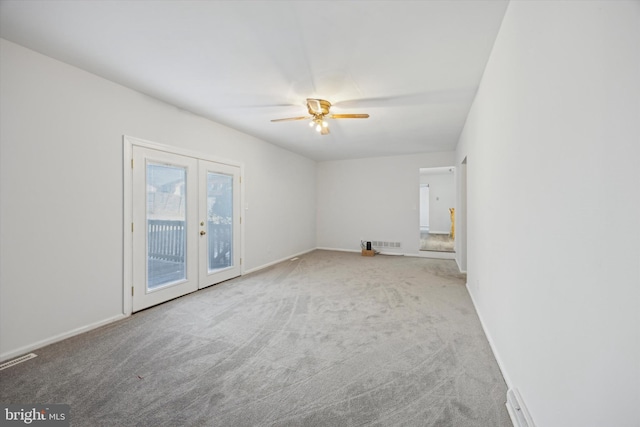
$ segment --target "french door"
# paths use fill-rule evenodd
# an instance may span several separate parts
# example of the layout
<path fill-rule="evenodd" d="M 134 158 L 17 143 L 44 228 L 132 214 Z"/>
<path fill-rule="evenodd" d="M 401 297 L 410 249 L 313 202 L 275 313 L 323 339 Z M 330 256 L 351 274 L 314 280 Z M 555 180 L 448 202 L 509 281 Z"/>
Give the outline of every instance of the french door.
<path fill-rule="evenodd" d="M 199 289 L 240 275 L 240 175 L 238 167 L 202 160 L 198 160 L 199 178 L 199 233 Z"/>
<path fill-rule="evenodd" d="M 133 225 L 132 265 L 133 271 L 133 312 L 140 310 L 240 275 L 240 238 L 239 234 L 240 210 L 240 172 L 238 167 L 208 161 L 144 147 L 133 146 L 132 207 Z"/>

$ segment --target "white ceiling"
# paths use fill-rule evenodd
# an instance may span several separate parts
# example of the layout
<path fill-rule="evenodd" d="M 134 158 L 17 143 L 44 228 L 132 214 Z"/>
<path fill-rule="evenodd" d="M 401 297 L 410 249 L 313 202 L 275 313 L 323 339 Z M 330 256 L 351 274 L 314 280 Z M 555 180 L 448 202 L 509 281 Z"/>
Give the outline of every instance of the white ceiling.
<path fill-rule="evenodd" d="M 508 0 L 404 1 L 162 1 L 33 0 L 27 1 L 1 0 L 0 5 L 0 35 L 6 39 L 295 152 L 316 160 L 341 159 L 454 150 L 507 6 Z M 271 123 L 271 119 L 306 115 L 305 98 L 319 97 L 333 102 L 332 113 L 370 113 L 370 119 L 330 120 L 330 134 L 322 137 L 310 128 L 307 121 Z"/>

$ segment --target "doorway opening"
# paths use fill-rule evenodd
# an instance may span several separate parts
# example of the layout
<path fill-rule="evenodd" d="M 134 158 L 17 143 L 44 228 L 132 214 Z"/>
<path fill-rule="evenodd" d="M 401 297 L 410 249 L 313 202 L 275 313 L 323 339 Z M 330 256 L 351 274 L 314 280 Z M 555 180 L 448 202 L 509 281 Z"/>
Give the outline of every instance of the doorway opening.
<path fill-rule="evenodd" d="M 467 200 L 468 186 L 467 157 L 465 157 L 460 166 L 460 172 L 459 176 L 460 184 L 460 196 L 459 213 L 457 217 L 458 228 L 457 233 L 458 263 L 460 271 L 466 273 L 467 269 L 467 240 L 468 226 L 467 221 L 468 213 Z"/>
<path fill-rule="evenodd" d="M 427 256 L 431 253 L 442 253 L 455 254 L 455 212 L 456 196 L 455 167 L 451 167 L 425 168 L 420 168 L 420 248 L 421 254 Z"/>

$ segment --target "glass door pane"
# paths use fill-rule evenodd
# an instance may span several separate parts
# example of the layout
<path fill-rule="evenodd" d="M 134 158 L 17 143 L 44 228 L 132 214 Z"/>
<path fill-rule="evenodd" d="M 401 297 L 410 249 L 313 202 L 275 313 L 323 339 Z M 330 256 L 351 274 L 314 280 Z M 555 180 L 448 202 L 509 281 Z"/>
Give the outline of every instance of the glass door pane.
<path fill-rule="evenodd" d="M 148 163 L 147 168 L 146 202 L 147 210 L 147 289 L 152 290 L 185 280 L 186 276 L 186 260 L 185 256 L 186 242 L 186 169 L 182 167 Z"/>
<path fill-rule="evenodd" d="M 197 290 L 199 285 L 198 198 L 198 164 L 196 159 L 150 148 L 134 146 L 132 150 L 132 222 L 131 227 L 132 237 L 132 310 L 135 312 Z"/>
<path fill-rule="evenodd" d="M 207 227 L 208 231 L 207 250 L 207 255 L 208 273 L 234 265 L 233 264 L 233 176 L 231 175 L 207 172 Z"/>
<path fill-rule="evenodd" d="M 200 222 L 199 239 L 200 256 L 199 279 L 199 288 L 203 288 L 229 279 L 240 275 L 240 167 L 202 160 L 198 160 L 200 190 L 199 207 Z"/>

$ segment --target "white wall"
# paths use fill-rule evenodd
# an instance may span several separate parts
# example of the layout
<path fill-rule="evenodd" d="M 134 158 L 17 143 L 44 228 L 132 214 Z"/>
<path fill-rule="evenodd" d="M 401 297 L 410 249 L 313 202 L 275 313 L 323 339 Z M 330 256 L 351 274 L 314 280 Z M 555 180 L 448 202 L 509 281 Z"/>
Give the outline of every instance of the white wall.
<path fill-rule="evenodd" d="M 455 153 L 447 152 L 348 160 L 319 162 L 317 168 L 317 247 L 347 250 L 360 250 L 360 240 L 377 240 L 403 243 L 403 247 L 398 250 L 389 249 L 388 252 L 418 254 L 420 242 L 419 219 L 419 198 L 420 168 L 446 166 L 454 163 Z"/>
<path fill-rule="evenodd" d="M 315 162 L 153 99 L 83 71 L 1 39 L 0 44 L 0 73 L 1 113 L 0 117 L 1 191 L 0 226 L 0 358 L 5 359 L 31 348 L 116 318 L 123 313 L 123 134 L 244 163 L 244 189 L 248 209 L 244 214 L 245 271 L 315 248 Z"/>
<path fill-rule="evenodd" d="M 565 1 L 543 2 L 513 1 L 508 9 L 457 150 L 457 166 L 468 155 L 468 286 L 510 386 L 518 388 L 538 427 L 638 426 L 640 399 L 640 167 L 640 1 L 586 2 Z"/>
<path fill-rule="evenodd" d="M 449 234 L 451 230 L 450 208 L 456 208 L 456 195 L 455 174 L 453 168 L 440 172 L 422 172 L 420 176 L 420 184 L 429 184 L 429 229 L 430 233 L 438 233 Z"/>

